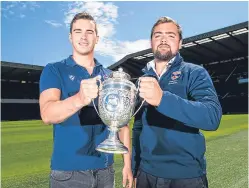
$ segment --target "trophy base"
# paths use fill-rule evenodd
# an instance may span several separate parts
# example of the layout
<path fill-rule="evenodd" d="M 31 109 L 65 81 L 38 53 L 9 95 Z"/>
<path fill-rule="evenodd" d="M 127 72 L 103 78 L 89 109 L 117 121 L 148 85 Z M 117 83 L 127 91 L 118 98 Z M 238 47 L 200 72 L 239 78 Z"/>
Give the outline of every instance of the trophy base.
<path fill-rule="evenodd" d="M 128 151 L 127 147 L 124 146 L 120 141 L 116 140 L 113 141 L 108 139 L 104 141 L 105 142 L 100 143 L 96 149 L 98 151 L 108 153 L 124 154 L 128 153 Z"/>

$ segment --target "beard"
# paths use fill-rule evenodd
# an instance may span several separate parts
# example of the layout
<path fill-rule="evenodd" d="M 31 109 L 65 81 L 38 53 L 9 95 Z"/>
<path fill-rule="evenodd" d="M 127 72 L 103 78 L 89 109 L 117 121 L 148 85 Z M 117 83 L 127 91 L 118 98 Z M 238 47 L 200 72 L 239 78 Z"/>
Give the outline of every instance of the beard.
<path fill-rule="evenodd" d="M 157 49 L 161 46 L 159 44 L 158 48 L 154 51 L 154 58 L 159 60 L 160 61 L 168 61 L 174 57 L 176 55 L 172 53 L 170 46 L 169 45 L 169 50 L 167 52 L 163 53 L 162 53 Z"/>

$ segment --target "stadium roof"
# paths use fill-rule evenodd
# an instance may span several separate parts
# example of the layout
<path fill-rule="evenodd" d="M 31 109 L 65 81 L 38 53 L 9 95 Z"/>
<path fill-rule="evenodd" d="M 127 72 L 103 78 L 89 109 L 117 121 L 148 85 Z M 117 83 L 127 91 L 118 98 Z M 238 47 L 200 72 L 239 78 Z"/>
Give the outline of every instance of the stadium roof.
<path fill-rule="evenodd" d="M 183 39 L 183 43 L 182 48 L 180 52 L 183 57 L 185 61 L 191 62 L 197 64 L 208 64 L 231 61 L 241 59 L 248 59 L 248 21 L 206 33 Z M 1 80 L 12 80 L 38 82 L 40 78 L 40 76 L 43 66 L 14 63 L 3 61 L 1 61 Z M 113 70 L 117 70 L 119 66 L 125 69 L 132 77 L 136 77 L 142 74 L 141 70 L 147 63 L 153 59 L 153 55 L 151 49 L 146 50 L 140 51 L 126 56 L 116 63 L 108 67 Z"/>
<path fill-rule="evenodd" d="M 243 59 L 248 59 L 248 22 L 249 21 L 223 28 L 209 32 L 183 39 L 183 43 L 182 48 L 180 52 L 185 61 L 204 65 L 206 64 L 217 63 L 224 61 L 231 61 L 242 58 Z M 117 70 L 120 66 L 129 73 L 132 77 L 136 77 L 142 74 L 141 70 L 145 67 L 146 63 L 152 60 L 153 56 L 151 48 L 146 50 L 140 51 L 136 53 L 130 54 L 126 56 L 116 63 L 108 67 L 113 70 Z"/>
<path fill-rule="evenodd" d="M 12 80 L 25 81 L 38 82 L 40 78 L 41 71 L 43 70 L 43 66 L 33 65 L 24 64 L 16 63 L 1 61 L 1 80 Z"/>

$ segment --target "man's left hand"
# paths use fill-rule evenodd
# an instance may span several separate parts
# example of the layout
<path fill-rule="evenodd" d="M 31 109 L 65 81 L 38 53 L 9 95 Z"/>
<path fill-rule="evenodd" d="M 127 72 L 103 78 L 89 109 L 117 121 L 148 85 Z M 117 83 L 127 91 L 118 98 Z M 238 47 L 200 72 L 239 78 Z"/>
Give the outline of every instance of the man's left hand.
<path fill-rule="evenodd" d="M 163 94 L 163 92 L 158 82 L 155 78 L 149 77 L 140 77 L 140 89 L 139 87 L 140 94 L 139 92 L 140 97 L 144 98 L 146 102 L 150 104 L 150 105 L 157 106 L 160 104 Z"/>
<path fill-rule="evenodd" d="M 132 188 L 133 178 L 133 176 L 131 168 L 129 167 L 124 166 L 122 173 L 123 175 L 123 180 L 122 184 L 123 182 L 123 187 L 128 188 Z"/>

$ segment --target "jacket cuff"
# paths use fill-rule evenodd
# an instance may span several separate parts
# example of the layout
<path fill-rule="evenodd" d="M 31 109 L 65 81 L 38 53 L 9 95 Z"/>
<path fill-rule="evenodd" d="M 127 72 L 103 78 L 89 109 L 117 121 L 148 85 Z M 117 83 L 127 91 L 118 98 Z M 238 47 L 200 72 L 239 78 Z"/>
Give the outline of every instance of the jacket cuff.
<path fill-rule="evenodd" d="M 163 91 L 163 94 L 160 102 L 158 106 L 156 106 L 156 109 L 159 111 L 164 111 L 165 105 L 164 104 L 166 103 L 167 97 L 169 94 L 169 92 L 167 91 Z"/>
<path fill-rule="evenodd" d="M 136 170 L 132 170 L 133 178 L 136 178 L 137 174 L 137 170 L 138 172 L 137 168 Z"/>

